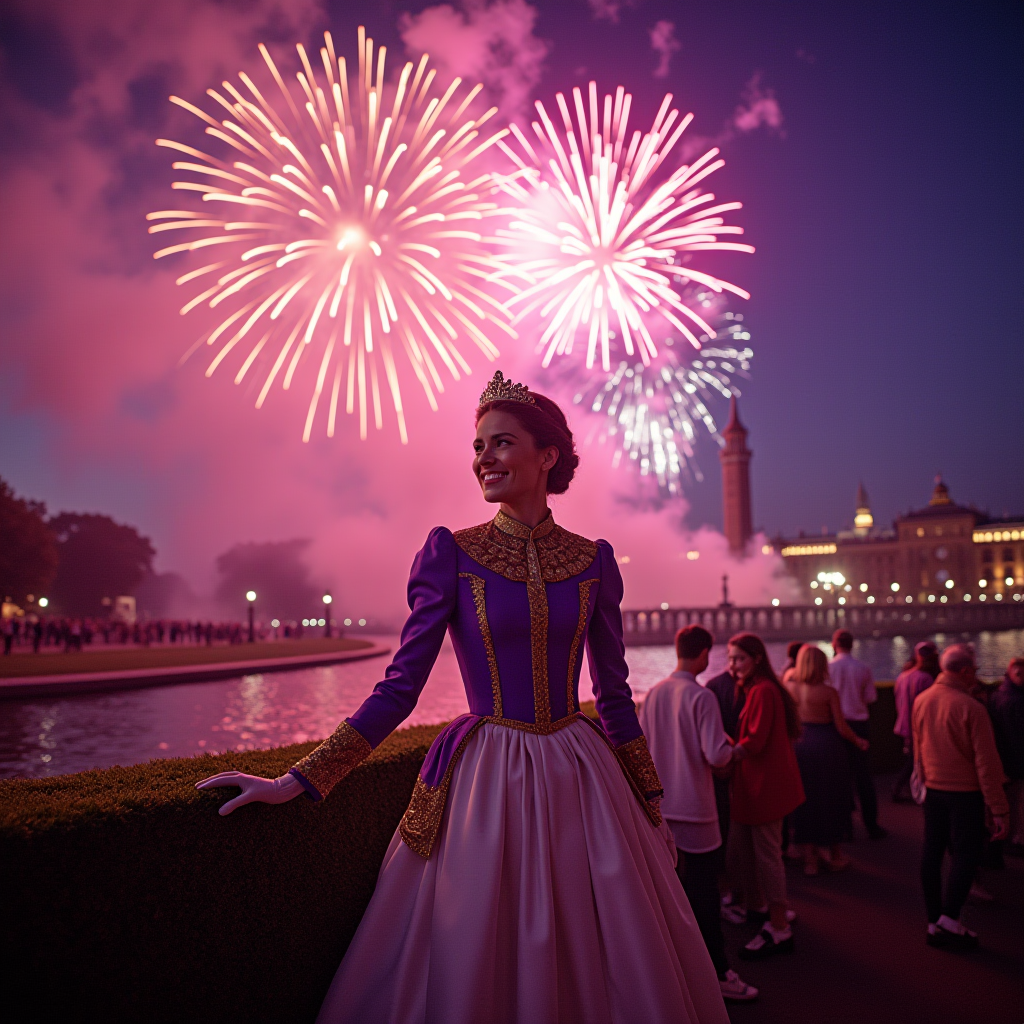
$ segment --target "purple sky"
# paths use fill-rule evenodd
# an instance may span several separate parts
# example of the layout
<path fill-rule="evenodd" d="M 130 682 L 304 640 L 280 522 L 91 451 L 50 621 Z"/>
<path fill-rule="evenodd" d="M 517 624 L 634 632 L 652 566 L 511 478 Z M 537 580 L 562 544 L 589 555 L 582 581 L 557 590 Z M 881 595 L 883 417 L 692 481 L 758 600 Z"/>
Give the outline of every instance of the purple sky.
<path fill-rule="evenodd" d="M 479 68 L 491 96 L 509 113 L 594 77 L 603 91 L 623 84 L 635 94 L 633 122 L 645 128 L 666 89 L 696 118 L 692 133 L 726 140 L 715 193 L 745 202 L 739 219 L 758 252 L 714 264 L 754 294 L 745 311 L 757 357 L 740 408 L 751 433 L 755 522 L 770 533 L 843 527 L 851 520 L 857 481 L 864 480 L 879 523 L 927 500 L 935 472 L 942 471 L 956 500 L 1000 513 L 1024 511 L 1024 349 L 1021 334 L 1022 17 L 1018 5 L 609 2 L 471 4 L 452 13 L 432 4 L 184 0 L 157 6 L 124 0 L 100 5 L 13 0 L 0 15 L 0 202 L 7 238 L 0 257 L 0 473 L 20 491 L 59 509 L 109 512 L 155 538 L 162 569 L 182 569 L 201 582 L 213 556 L 234 541 L 317 536 L 324 560 L 357 571 L 344 546 L 356 535 L 396 576 L 433 521 L 462 525 L 485 518 L 468 480 L 466 501 L 423 495 L 465 472 L 449 426 L 465 429 L 481 375 L 450 391 L 439 421 L 412 403 L 423 429 L 410 448 L 396 453 L 394 437 L 299 444 L 300 402 L 283 400 L 258 414 L 227 378 L 205 381 L 200 366 L 175 367 L 197 333 L 180 317 L 172 272 L 155 270 L 142 216 L 168 204 L 169 159 L 151 143 L 185 123 L 165 100 L 170 91 L 198 101 L 206 87 L 257 61 L 255 43 L 314 42 L 330 27 L 340 51 L 352 51 L 359 22 L 394 53 L 425 46 L 456 72 L 472 73 L 472 43 L 504 45 L 504 64 Z M 708 443 L 700 453 L 708 481 L 688 494 L 690 528 L 721 522 L 716 449 Z M 647 520 L 618 518 L 616 529 L 595 521 L 623 551 Z M 582 493 L 604 491 L 598 464 Z M 687 545 L 716 543 L 706 531 L 679 539 Z M 689 584 L 702 598 L 713 580 L 709 573 Z M 464 26 L 457 39 L 443 30 L 446 17 Z M 655 590 L 638 586 L 638 599 L 655 600 Z"/>

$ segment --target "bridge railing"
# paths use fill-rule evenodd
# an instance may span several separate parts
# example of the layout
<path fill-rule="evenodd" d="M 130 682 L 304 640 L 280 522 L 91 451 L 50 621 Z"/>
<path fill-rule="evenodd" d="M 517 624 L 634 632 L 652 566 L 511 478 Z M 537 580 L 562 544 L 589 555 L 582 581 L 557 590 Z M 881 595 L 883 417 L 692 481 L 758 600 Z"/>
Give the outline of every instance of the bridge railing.
<path fill-rule="evenodd" d="M 758 606 L 623 610 L 624 637 L 627 645 L 650 645 L 671 643 L 678 630 L 690 624 L 700 625 L 712 632 L 720 641 L 737 632 L 750 631 L 770 640 L 805 640 L 828 639 L 834 630 L 844 627 L 861 636 L 889 636 L 957 632 L 995 631 L 1024 628 L 1024 603 L 973 604 L 910 606 L 887 605 L 819 606 Z"/>

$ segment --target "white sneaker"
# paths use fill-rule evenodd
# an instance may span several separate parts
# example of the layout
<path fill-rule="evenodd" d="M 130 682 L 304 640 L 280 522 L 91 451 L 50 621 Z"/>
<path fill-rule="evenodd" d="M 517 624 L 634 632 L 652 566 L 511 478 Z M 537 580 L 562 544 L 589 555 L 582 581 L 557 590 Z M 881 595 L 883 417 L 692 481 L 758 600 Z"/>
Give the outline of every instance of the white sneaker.
<path fill-rule="evenodd" d="M 738 1002 L 746 1002 L 755 1000 L 759 994 L 759 990 L 755 987 L 744 982 L 734 970 L 728 970 L 724 978 L 719 978 L 721 992 L 723 999 Z"/>
<path fill-rule="evenodd" d="M 721 918 L 731 924 L 744 924 L 748 918 L 745 909 L 736 905 L 730 904 L 721 908 Z"/>

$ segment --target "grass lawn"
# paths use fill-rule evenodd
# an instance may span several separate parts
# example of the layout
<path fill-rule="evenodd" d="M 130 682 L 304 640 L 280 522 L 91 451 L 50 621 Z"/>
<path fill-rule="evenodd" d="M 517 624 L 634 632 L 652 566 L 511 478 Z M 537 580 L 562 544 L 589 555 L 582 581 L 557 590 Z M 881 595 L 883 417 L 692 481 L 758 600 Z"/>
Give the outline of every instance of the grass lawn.
<path fill-rule="evenodd" d="M 7 657 L 0 656 L 0 678 L 131 670 L 228 663 L 264 659 L 291 657 L 361 649 L 372 645 L 368 640 L 318 637 L 292 640 L 270 641 L 232 645 L 155 647 L 151 648 L 114 646 L 71 653 L 17 653 Z"/>

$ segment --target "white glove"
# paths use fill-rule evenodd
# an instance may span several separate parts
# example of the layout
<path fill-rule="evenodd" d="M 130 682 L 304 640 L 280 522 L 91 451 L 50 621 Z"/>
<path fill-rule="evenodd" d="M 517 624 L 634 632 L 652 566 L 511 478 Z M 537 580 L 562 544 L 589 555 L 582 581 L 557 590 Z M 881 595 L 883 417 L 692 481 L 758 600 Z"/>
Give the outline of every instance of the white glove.
<path fill-rule="evenodd" d="M 240 794 L 222 805 L 218 813 L 223 816 L 228 814 L 238 807 L 251 802 L 263 802 L 273 804 L 286 803 L 306 790 L 294 775 L 287 774 L 272 780 L 231 771 L 218 774 L 196 783 L 196 788 L 202 790 L 220 787 L 236 787 L 242 790 Z"/>

